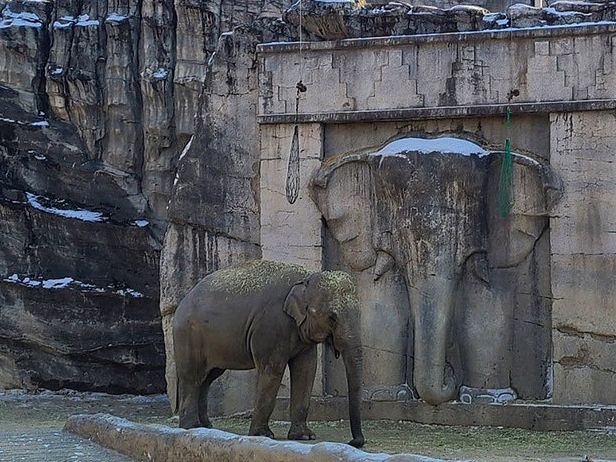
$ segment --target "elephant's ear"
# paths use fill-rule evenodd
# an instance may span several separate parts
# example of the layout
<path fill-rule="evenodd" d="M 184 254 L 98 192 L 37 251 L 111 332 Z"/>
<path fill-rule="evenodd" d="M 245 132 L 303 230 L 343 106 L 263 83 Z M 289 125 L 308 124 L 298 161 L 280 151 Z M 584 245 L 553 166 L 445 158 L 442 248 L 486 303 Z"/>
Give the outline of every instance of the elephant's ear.
<path fill-rule="evenodd" d="M 290 290 L 285 300 L 283 307 L 283 311 L 293 318 L 295 320 L 298 327 L 303 323 L 306 318 L 307 307 L 306 294 L 307 287 L 305 282 L 301 282 L 294 285 Z"/>

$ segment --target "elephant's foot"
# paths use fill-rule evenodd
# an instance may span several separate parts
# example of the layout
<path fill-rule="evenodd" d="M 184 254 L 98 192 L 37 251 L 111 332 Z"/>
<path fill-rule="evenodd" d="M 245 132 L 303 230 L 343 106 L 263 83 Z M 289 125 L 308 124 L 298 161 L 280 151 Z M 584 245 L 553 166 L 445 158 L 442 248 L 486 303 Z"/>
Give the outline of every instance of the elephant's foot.
<path fill-rule="evenodd" d="M 365 440 L 363 436 L 358 436 L 360 437 L 353 438 L 348 444 L 356 448 L 360 448 L 364 446 L 365 442 Z"/>
<path fill-rule="evenodd" d="M 288 433 L 288 440 L 314 440 L 316 437 L 313 431 L 309 429 L 306 423 L 299 424 L 297 423 L 292 423 Z"/>
<path fill-rule="evenodd" d="M 255 427 L 254 428 L 251 426 L 249 433 L 250 436 L 263 436 L 268 437 L 274 439 L 274 434 L 267 424 L 266 425 Z"/>
<path fill-rule="evenodd" d="M 179 427 L 183 429 L 189 429 L 196 428 L 202 426 L 199 420 L 196 416 L 190 415 L 182 416 L 184 415 L 180 414 L 179 421 Z"/>
<path fill-rule="evenodd" d="M 211 422 L 208 417 L 208 419 L 200 419 L 200 426 L 204 428 L 213 428 L 213 426 Z"/>

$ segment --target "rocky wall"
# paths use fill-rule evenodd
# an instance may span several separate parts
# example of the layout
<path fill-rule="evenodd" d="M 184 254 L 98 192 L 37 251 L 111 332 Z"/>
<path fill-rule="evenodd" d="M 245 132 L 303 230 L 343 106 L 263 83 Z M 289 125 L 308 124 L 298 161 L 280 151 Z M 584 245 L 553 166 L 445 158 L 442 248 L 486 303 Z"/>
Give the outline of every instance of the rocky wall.
<path fill-rule="evenodd" d="M 161 310 L 167 348 L 167 370 L 168 392 L 173 404 L 175 399 L 175 369 L 172 351 L 171 323 L 177 306 L 186 293 L 203 277 L 208 273 L 231 264 L 261 257 L 261 195 L 268 195 L 260 186 L 260 150 L 259 129 L 256 119 L 258 98 L 256 46 L 263 38 L 263 30 L 258 27 L 236 28 L 232 33 L 223 35 L 208 65 L 208 71 L 195 122 L 195 132 L 179 158 L 178 169 L 169 206 L 169 224 L 165 238 L 161 264 Z M 253 372 L 228 372 L 211 386 L 212 414 L 231 413 L 250 408 L 254 386 Z"/>
<path fill-rule="evenodd" d="M 258 222 L 258 209 L 248 188 L 245 198 L 253 201 L 235 216 L 235 230 L 226 229 L 230 222 L 222 221 L 216 226 L 185 226 L 194 210 L 209 203 L 217 204 L 215 184 L 202 193 L 203 202 L 191 204 L 192 196 L 169 205 L 178 159 L 193 135 L 208 62 L 221 34 L 243 24 L 280 16 L 283 1 L 108 1 L 86 2 L 66 0 L 48 1 L 0 0 L 0 237 L 0 296 L 0 362 L 3 366 L 0 387 L 61 387 L 146 393 L 164 391 L 164 350 L 159 303 L 159 260 L 169 207 L 174 219 L 169 231 L 167 255 L 180 254 L 182 263 L 163 272 L 163 296 L 166 282 L 180 292 L 202 274 L 222 264 L 225 255 L 258 255 L 257 240 L 240 232 Z M 244 84 L 239 74 L 237 85 L 215 91 L 233 91 Z M 263 27 L 273 38 L 278 26 Z M 213 216 L 215 204 L 201 216 Z M 233 191 L 243 191 L 242 179 Z M 183 268 L 198 268 L 193 274 Z"/>

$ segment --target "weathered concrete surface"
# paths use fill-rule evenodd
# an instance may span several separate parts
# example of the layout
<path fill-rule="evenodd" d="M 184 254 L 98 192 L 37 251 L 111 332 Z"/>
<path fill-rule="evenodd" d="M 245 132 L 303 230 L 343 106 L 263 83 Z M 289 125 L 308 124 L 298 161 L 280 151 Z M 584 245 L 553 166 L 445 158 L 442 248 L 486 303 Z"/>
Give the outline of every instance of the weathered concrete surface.
<path fill-rule="evenodd" d="M 325 158 L 352 151 L 365 152 L 393 137 L 408 135 L 423 137 L 476 134 L 489 147 L 500 149 L 508 136 L 531 158 L 551 167 L 562 180 L 566 198 L 558 210 L 550 211 L 534 200 L 543 196 L 534 192 L 532 175 L 516 172 L 514 190 L 528 189 L 518 200 L 509 225 L 490 219 L 488 279 L 494 287 L 515 288 L 506 304 L 512 310 L 496 315 L 489 302 L 482 305 L 490 329 L 485 329 L 478 319 L 462 321 L 476 333 L 460 342 L 462 358 L 473 348 L 482 356 L 464 374 L 465 378 L 489 386 L 491 379 L 480 370 L 492 361 L 509 360 L 512 373 L 500 375 L 528 400 L 552 397 L 559 403 L 614 403 L 612 347 L 614 343 L 612 266 L 613 192 L 610 188 L 613 118 L 606 109 L 614 106 L 616 68 L 612 59 L 613 23 L 583 27 L 515 30 L 507 34 L 498 32 L 377 38 L 306 44 L 300 54 L 297 44 L 260 45 L 261 72 L 260 114 L 266 124 L 324 123 L 323 153 Z M 334 225 L 327 226 L 323 243 L 325 264 L 340 265 L 340 256 L 328 243 L 328 234 L 337 226 L 345 228 L 339 237 L 361 263 L 345 263 L 364 280 L 360 285 L 373 313 L 388 305 L 369 298 L 379 289 L 365 277 L 363 259 L 374 261 L 375 256 L 361 247 L 374 247 L 375 239 L 364 239 L 358 231 L 368 229 L 371 187 L 362 188 L 366 173 L 356 168 L 333 186 L 332 200 L 322 209 L 325 219 L 331 212 Z M 405 369 L 416 358 L 400 343 L 411 341 L 388 327 L 389 338 L 384 343 L 373 337 L 367 370 L 379 370 L 367 383 L 371 396 L 373 380 L 383 379 L 382 394 L 393 400 L 397 396 L 396 383 L 409 384 L 415 379 L 394 366 L 404 363 Z M 503 245 L 501 237 L 535 238 L 533 253 L 512 266 L 500 263 L 516 250 Z M 523 122 L 507 134 L 503 121 L 489 116 L 505 112 L 510 101 L 537 115 L 514 115 L 512 123 Z M 561 4 L 551 7 L 556 11 L 574 11 L 571 17 L 605 9 L 600 5 Z M 521 21 L 533 13 L 539 20 L 552 11 L 521 8 L 509 11 L 509 17 Z M 387 315 L 371 317 L 383 328 L 396 320 L 405 323 L 396 310 L 388 309 Z M 326 390 L 339 390 L 334 367 L 324 373 Z M 482 335 L 499 339 L 499 322 L 503 348 L 491 351 Z M 300 77 L 306 85 L 295 114 L 295 84 Z M 551 246 L 551 231 L 546 225 L 548 217 L 559 242 Z M 531 233 L 518 232 L 517 225 L 532 227 Z M 397 121 L 390 123 L 369 123 L 384 119 Z M 386 356 L 391 360 L 384 365 L 378 358 Z M 470 300 L 462 301 L 462 305 L 477 306 Z M 413 120 L 431 116 L 441 120 Z M 495 197 L 494 183 L 487 196 Z M 393 293 L 395 285 L 390 283 L 386 291 Z M 469 113 L 483 118 L 465 118 Z M 455 351 L 450 364 L 455 368 Z M 499 177 L 495 169 L 488 176 Z M 372 207 L 379 214 L 383 207 Z"/>
<path fill-rule="evenodd" d="M 30 430 L 15 432 L 0 432 L 2 439 L 0 446 L 0 461 L 19 461 L 38 462 L 61 461 L 97 462 L 131 462 L 131 459 L 112 450 L 102 448 L 97 444 L 66 432 L 49 430 Z"/>
<path fill-rule="evenodd" d="M 615 93 L 614 78 L 615 69 L 611 57 L 611 36 L 615 25 L 589 27 L 525 30 L 508 33 L 407 36 L 399 39 L 387 37 L 382 38 L 307 44 L 303 45 L 304 73 L 303 78 L 308 90 L 300 95 L 299 114 L 392 110 L 403 108 L 429 108 L 475 106 L 526 102 L 589 101 L 596 99 L 611 99 Z M 295 86 L 300 71 L 298 45 L 262 45 L 260 115 L 295 114 Z M 361 78 L 356 77 L 361 70 Z"/>
<path fill-rule="evenodd" d="M 408 421 L 444 425 L 475 426 L 487 426 L 511 428 L 520 428 L 539 431 L 570 431 L 594 429 L 614 426 L 616 422 L 616 406 L 586 405 L 559 405 L 516 402 L 498 405 L 475 403 L 471 405 L 460 403 L 445 403 L 437 406 L 433 406 L 418 400 L 392 402 L 372 400 L 362 402 L 362 417 L 366 420 L 379 420 Z M 349 418 L 346 400 L 342 398 L 326 398 L 318 399 L 312 398 L 308 420 L 334 421 Z M 275 421 L 288 419 L 289 407 L 289 400 L 285 398 L 278 398 L 276 407 L 272 417 Z"/>
<path fill-rule="evenodd" d="M 299 167 L 292 173 L 289 160 L 294 134 L 294 125 L 286 125 L 261 128 L 262 143 L 261 149 L 269 155 L 260 159 L 260 202 L 267 205 L 261 208 L 260 239 L 263 259 L 299 264 L 311 270 L 317 271 L 323 269 L 321 238 L 321 226 L 320 213 L 310 198 L 308 185 L 314 173 L 320 165 L 322 157 L 322 127 L 318 124 L 303 124 L 298 130 Z M 299 194 L 295 203 L 290 204 L 285 192 L 285 186 L 290 175 L 299 182 Z"/>
<path fill-rule="evenodd" d="M 161 462 L 181 460 L 186 462 L 199 461 L 224 462 L 368 462 L 438 462 L 439 459 L 407 454 L 394 455 L 367 453 L 339 443 L 320 443 L 311 445 L 294 442 L 280 442 L 268 438 L 239 436 L 213 429 L 181 430 L 159 425 L 146 426 L 105 414 L 77 415 L 70 417 L 65 426 L 66 431 L 91 439 L 108 448 L 112 448 L 137 460 Z"/>
<path fill-rule="evenodd" d="M 551 219 L 553 316 L 554 372 L 554 401 L 560 403 L 616 402 L 616 282 L 616 186 L 614 182 L 616 171 L 614 156 L 616 121 L 612 113 L 598 112 L 594 113 L 565 113 L 551 115 L 551 163 L 566 185 L 564 198 Z"/>
<path fill-rule="evenodd" d="M 170 415 L 166 396 L 161 395 L 149 396 L 119 395 L 110 395 L 102 393 L 87 393 L 64 390 L 53 392 L 42 390 L 38 392 L 29 392 L 21 390 L 0 390 L 0 460 L 4 462 L 26 461 L 31 462 L 52 462 L 69 461 L 92 462 L 130 462 L 129 458 L 111 450 L 105 449 L 92 442 L 61 430 L 68 416 L 78 413 L 106 412 L 145 422 L 164 422 Z"/>

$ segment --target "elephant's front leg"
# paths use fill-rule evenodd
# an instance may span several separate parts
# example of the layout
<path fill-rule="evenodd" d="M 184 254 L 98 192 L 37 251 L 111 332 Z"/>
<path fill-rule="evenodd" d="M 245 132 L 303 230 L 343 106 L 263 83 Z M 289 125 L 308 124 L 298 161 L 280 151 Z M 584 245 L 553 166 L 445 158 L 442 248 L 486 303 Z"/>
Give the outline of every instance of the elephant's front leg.
<path fill-rule="evenodd" d="M 286 363 L 278 364 L 257 365 L 257 386 L 256 401 L 250 428 L 249 435 L 254 436 L 266 436 L 274 439 L 274 435 L 269 426 L 269 419 L 273 411 L 275 405 L 277 393 L 281 383 Z"/>
<path fill-rule="evenodd" d="M 288 435 L 288 439 L 297 440 L 311 440 L 315 439 L 315 435 L 308 427 L 306 423 L 313 385 L 316 372 L 317 360 L 317 347 L 314 345 L 307 350 L 294 358 L 289 362 L 291 385 L 291 405 L 290 410 L 291 426 Z"/>

